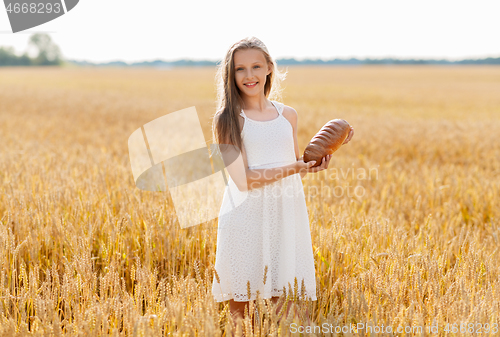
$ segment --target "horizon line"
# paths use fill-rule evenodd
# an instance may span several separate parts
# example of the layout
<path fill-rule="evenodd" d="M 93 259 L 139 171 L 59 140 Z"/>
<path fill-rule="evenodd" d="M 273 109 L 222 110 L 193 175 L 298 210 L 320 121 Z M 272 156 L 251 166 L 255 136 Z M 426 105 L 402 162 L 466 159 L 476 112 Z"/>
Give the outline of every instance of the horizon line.
<path fill-rule="evenodd" d="M 441 61 L 456 62 L 468 60 L 479 60 L 500 58 L 500 53 L 496 55 L 471 56 L 458 58 L 442 57 L 406 57 L 384 56 L 375 57 L 371 56 L 365 56 L 361 57 L 357 56 L 341 57 L 333 57 L 329 58 L 321 57 L 282 57 L 274 58 L 275 61 L 284 60 L 294 60 L 298 62 L 315 61 L 328 62 L 338 60 L 342 61 L 357 60 L 361 61 L 372 60 L 388 60 L 415 61 Z M 132 61 L 125 61 L 121 59 L 113 59 L 105 61 L 90 61 L 85 59 L 65 58 L 68 61 L 95 63 L 98 64 L 103 63 L 122 62 L 130 65 L 136 63 L 143 63 L 159 61 L 168 63 L 172 63 L 181 61 L 202 62 L 212 62 L 217 63 L 222 61 L 222 59 L 213 59 L 207 58 L 203 59 L 197 58 L 182 58 L 170 59 L 154 58 Z"/>

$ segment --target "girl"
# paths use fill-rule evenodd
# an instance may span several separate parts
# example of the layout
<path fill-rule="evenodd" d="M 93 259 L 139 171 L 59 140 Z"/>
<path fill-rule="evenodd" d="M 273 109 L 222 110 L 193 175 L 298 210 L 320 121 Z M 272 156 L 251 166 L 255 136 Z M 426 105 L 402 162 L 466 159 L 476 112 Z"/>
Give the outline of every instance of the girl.
<path fill-rule="evenodd" d="M 240 40 L 231 46 L 217 70 L 218 92 L 218 108 L 213 118 L 212 133 L 216 144 L 228 144 L 241 151 L 245 179 L 236 178 L 230 171 L 229 183 L 226 187 L 218 220 L 217 245 L 214 277 L 212 290 L 216 302 L 229 300 L 231 315 L 242 315 L 249 300 L 255 300 L 257 289 L 262 298 L 270 298 L 274 304 L 290 282 L 292 288 L 296 277 L 298 282 L 300 297 L 302 281 L 305 286 L 304 295 L 311 300 L 316 301 L 315 269 L 306 203 L 301 179 L 307 174 L 327 169 L 332 155 L 324 157 L 320 166 L 311 168 L 314 162 L 305 163 L 299 155 L 297 136 L 297 113 L 294 109 L 268 97 L 279 97 L 280 82 L 287 74 L 280 74 L 265 45 L 254 36 Z M 228 212 L 231 202 L 230 193 L 234 199 L 244 200 Z M 344 145 L 353 137 L 352 127 Z"/>

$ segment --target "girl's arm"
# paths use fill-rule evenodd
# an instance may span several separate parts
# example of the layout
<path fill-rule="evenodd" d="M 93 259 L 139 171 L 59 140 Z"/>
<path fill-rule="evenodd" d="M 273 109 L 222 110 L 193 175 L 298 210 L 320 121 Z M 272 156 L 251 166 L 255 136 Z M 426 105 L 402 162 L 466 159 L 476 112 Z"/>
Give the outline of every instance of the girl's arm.
<path fill-rule="evenodd" d="M 288 176 L 306 171 L 315 163 L 314 161 L 306 163 L 302 161 L 298 161 L 291 164 L 273 168 L 261 169 L 249 169 L 247 162 L 247 157 L 244 147 L 239 151 L 236 147 L 228 146 L 224 149 L 220 149 L 228 171 L 232 179 L 240 191 L 246 191 L 264 186 L 272 183 Z"/>
<path fill-rule="evenodd" d="M 272 183 L 288 176 L 299 173 L 303 177 L 311 165 L 315 165 L 314 161 L 306 163 L 300 161 L 287 165 L 279 167 L 264 169 L 249 169 L 246 154 L 244 147 L 240 150 L 233 146 L 221 146 L 221 152 L 224 159 L 225 165 L 232 179 L 240 191 L 245 191 L 264 186 Z M 299 155 L 296 137 L 296 129 L 297 119 L 295 109 L 291 114 L 295 113 L 295 122 L 294 133 L 295 151 L 297 160 Z M 243 127 L 244 120 L 240 120 L 240 133 Z M 223 144 L 231 144 L 227 139 Z M 292 117 L 292 122 L 293 124 L 293 115 Z M 284 116 L 288 119 L 285 115 L 283 111 Z"/>

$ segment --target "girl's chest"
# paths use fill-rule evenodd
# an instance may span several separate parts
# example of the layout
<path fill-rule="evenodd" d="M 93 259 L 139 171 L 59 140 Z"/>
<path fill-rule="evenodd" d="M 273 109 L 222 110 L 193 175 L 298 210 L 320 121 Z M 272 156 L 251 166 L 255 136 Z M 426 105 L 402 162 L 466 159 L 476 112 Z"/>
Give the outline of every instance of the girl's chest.
<path fill-rule="evenodd" d="M 290 123 L 282 115 L 276 120 L 262 122 L 250 120 L 246 119 L 242 132 L 242 138 L 252 142 L 262 140 L 277 140 L 279 139 L 284 140 L 290 137 L 293 139 L 293 129 Z"/>
<path fill-rule="evenodd" d="M 247 153 L 264 152 L 276 152 L 283 151 L 287 149 L 293 149 L 294 144 L 293 139 L 293 129 L 290 123 L 282 115 L 278 119 L 266 122 L 261 122 L 251 121 L 247 119 L 243 128 L 242 135 L 242 139 Z"/>

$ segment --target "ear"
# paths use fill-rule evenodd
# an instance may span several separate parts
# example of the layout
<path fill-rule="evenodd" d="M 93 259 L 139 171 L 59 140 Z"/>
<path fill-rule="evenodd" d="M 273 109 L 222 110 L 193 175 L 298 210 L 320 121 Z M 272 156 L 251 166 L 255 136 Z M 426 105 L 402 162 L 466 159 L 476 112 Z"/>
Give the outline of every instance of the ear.
<path fill-rule="evenodd" d="M 268 63 L 268 74 L 267 72 L 266 76 L 270 74 L 272 71 L 272 67 L 270 63 Z"/>

